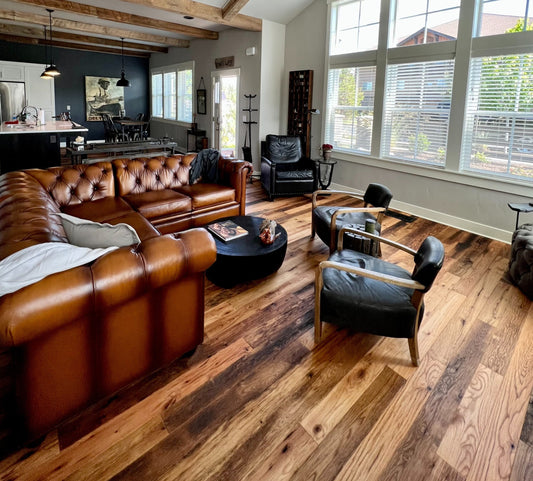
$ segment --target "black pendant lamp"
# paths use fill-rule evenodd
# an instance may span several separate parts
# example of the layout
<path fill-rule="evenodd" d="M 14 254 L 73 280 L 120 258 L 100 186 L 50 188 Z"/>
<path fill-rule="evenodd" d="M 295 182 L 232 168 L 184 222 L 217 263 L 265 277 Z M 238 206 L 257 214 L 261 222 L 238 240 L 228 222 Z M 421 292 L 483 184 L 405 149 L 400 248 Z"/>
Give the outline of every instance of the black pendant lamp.
<path fill-rule="evenodd" d="M 45 53 L 45 66 L 47 65 L 48 59 L 48 53 L 47 36 L 46 31 L 47 27 L 45 25 L 44 28 L 44 33 Z M 44 70 L 41 75 L 40 78 L 45 79 L 51 79 L 54 78 L 45 71 L 47 70 Z"/>
<path fill-rule="evenodd" d="M 49 21 L 50 43 L 50 55 L 51 61 L 49 66 L 45 70 L 46 75 L 53 77 L 60 75 L 59 71 L 54 63 L 53 56 L 53 49 L 52 18 L 52 12 L 55 10 L 50 9 L 46 9 L 49 13 Z"/>
<path fill-rule="evenodd" d="M 124 38 L 121 38 L 122 44 L 122 49 L 121 47 L 122 55 L 122 63 L 121 78 L 117 81 L 116 86 L 119 87 L 130 87 L 130 82 L 125 78 L 124 59 L 124 48 L 123 46 L 124 42 Z"/>

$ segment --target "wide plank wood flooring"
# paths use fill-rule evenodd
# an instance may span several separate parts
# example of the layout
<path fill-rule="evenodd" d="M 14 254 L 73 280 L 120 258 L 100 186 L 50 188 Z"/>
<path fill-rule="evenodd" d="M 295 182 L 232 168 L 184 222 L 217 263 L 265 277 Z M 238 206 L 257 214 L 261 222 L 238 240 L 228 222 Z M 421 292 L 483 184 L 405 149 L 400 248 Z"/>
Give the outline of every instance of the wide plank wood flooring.
<path fill-rule="evenodd" d="M 313 344 L 314 269 L 328 254 L 328 249 L 318 238 L 310 239 L 310 197 L 281 198 L 268 203 L 258 181 L 248 185 L 247 213 L 275 219 L 285 227 L 289 236 L 288 254 L 280 270 L 269 277 L 224 290 L 206 281 L 205 341 L 194 353 L 89 409 L 51 433 L 37 445 L 17 450 L 0 461 L 1 480 L 79 480 L 280 481 L 284 480 L 347 481 L 397 480 L 518 481 L 533 480 L 533 304 L 506 279 L 509 245 L 418 218 L 412 222 L 388 216 L 384 221 L 384 234 L 393 239 L 416 248 L 427 234 L 437 236 L 445 245 L 447 258 L 443 269 L 426 298 L 426 312 L 419 336 L 421 362 L 418 368 L 411 367 L 407 341 L 347 332 L 327 325 L 322 343 Z M 408 259 L 384 246 L 383 257 L 404 264 Z"/>

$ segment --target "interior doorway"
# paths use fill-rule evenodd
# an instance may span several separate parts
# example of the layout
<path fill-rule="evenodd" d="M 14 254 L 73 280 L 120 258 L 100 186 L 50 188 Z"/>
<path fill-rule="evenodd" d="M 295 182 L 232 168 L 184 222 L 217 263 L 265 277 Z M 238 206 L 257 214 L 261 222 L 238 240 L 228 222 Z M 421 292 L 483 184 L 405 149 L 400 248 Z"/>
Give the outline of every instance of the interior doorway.
<path fill-rule="evenodd" d="M 239 143 L 238 134 L 238 109 L 240 69 L 229 69 L 227 70 L 212 72 L 212 90 L 213 108 L 212 131 L 213 145 L 223 156 L 237 156 Z"/>

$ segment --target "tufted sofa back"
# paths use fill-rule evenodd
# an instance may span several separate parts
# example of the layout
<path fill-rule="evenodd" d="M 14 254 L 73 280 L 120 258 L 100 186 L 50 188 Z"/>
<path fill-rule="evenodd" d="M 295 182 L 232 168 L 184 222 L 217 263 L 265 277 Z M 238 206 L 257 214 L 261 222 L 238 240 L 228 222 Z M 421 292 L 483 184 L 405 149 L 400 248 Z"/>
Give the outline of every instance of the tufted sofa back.
<path fill-rule="evenodd" d="M 189 184 L 189 172 L 191 163 L 195 158 L 197 154 L 187 155 L 160 156 L 147 158 L 125 159 L 118 159 L 113 161 L 113 165 L 115 169 L 118 195 L 122 196 L 178 187 Z"/>
<path fill-rule="evenodd" d="M 0 260 L 18 251 L 36 244 L 47 242 L 66 242 L 66 236 L 59 217 L 55 214 L 59 212 L 58 207 L 39 183 L 35 179 L 20 171 L 13 171 L 0 176 Z"/>
<path fill-rule="evenodd" d="M 114 178 L 111 163 L 107 162 L 100 162 L 88 165 L 83 164 L 63 167 L 53 167 L 45 170 L 37 169 L 31 169 L 24 171 L 36 179 L 54 200 L 59 208 L 84 202 L 92 201 L 111 196 L 115 196 Z"/>

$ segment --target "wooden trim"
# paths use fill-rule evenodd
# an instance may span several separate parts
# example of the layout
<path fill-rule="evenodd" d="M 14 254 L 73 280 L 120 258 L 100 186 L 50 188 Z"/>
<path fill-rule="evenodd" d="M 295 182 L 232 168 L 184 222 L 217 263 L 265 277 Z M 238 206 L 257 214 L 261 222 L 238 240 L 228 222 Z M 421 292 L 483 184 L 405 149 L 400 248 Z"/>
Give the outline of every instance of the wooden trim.
<path fill-rule="evenodd" d="M 186 48 L 190 46 L 190 42 L 186 40 L 157 35 L 150 34 L 117 28 L 79 22 L 53 18 L 54 36 L 56 32 L 55 28 L 86 32 L 96 34 L 105 35 L 117 38 L 122 37 L 126 39 L 130 39 L 166 45 Z M 29 23 L 41 25 L 48 25 L 49 21 L 49 17 L 29 13 L 4 10 L 0 10 L 0 19 L 12 21 Z"/>
<path fill-rule="evenodd" d="M 222 8 L 222 17 L 227 20 L 233 19 L 248 2 L 250 0 L 229 0 Z"/>
<path fill-rule="evenodd" d="M 60 31 L 53 31 L 54 46 L 58 42 L 54 41 L 58 39 L 69 40 L 76 42 L 90 43 L 117 48 L 114 52 L 120 55 L 121 51 L 121 41 L 112 39 L 77 34 Z M 4 23 L 0 23 L 0 31 L 5 35 L 12 35 L 37 39 L 39 44 L 44 45 L 50 45 L 49 39 L 45 42 L 43 38 L 43 30 L 36 28 L 25 26 L 16 25 Z M 128 42 L 124 42 L 124 48 L 152 52 L 168 53 L 169 48 L 141 43 Z M 125 50 L 123 55 L 137 55 L 135 53 Z M 82 46 L 72 44 L 72 48 L 82 48 Z M 106 49 L 110 52 L 114 50 Z"/>
<path fill-rule="evenodd" d="M 260 19 L 240 14 L 230 19 L 223 16 L 222 9 L 217 7 L 190 0 L 122 0 L 126 2 L 159 9 L 183 15 L 188 15 L 206 20 L 212 22 L 240 29 L 259 32 L 262 31 L 262 20 Z"/>
<path fill-rule="evenodd" d="M 104 20 L 132 25 L 160 30 L 164 30 L 203 39 L 210 39 L 214 40 L 218 39 L 218 32 L 197 28 L 139 15 L 131 14 L 124 12 L 102 8 L 90 5 L 82 4 L 60 0 L 47 0 L 44 2 L 42 0 L 18 0 L 18 3 L 33 5 L 42 7 L 45 3 L 47 8 L 52 8 L 56 10 L 86 16 L 93 17 Z M 55 23 L 56 18 L 54 18 L 54 27 Z"/>

